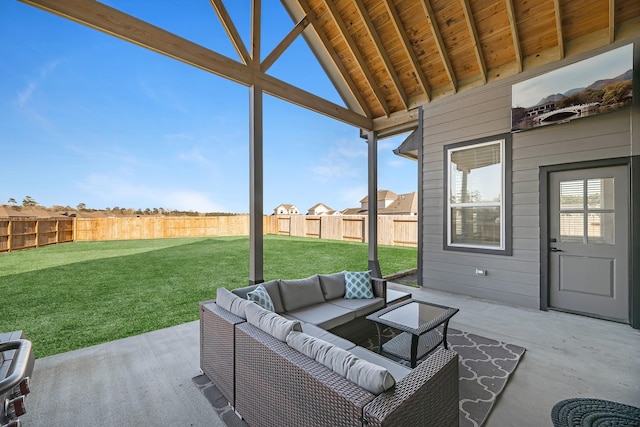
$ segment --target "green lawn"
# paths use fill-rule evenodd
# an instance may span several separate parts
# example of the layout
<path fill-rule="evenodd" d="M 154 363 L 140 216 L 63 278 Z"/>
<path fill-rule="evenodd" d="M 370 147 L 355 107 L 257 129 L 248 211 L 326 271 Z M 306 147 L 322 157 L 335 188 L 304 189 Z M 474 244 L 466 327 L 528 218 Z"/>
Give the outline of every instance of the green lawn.
<path fill-rule="evenodd" d="M 179 324 L 198 319 L 198 302 L 215 298 L 217 287 L 235 288 L 249 285 L 249 237 L 219 237 L 71 243 L 0 254 L 0 332 L 22 330 L 33 343 L 36 357 L 43 357 Z M 265 235 L 264 250 L 264 280 L 283 278 L 302 278 L 318 273 L 330 273 L 345 270 L 358 271 L 367 269 L 368 250 L 366 244 Z M 416 267 L 416 249 L 383 246 L 378 249 L 382 273 L 389 274 Z"/>

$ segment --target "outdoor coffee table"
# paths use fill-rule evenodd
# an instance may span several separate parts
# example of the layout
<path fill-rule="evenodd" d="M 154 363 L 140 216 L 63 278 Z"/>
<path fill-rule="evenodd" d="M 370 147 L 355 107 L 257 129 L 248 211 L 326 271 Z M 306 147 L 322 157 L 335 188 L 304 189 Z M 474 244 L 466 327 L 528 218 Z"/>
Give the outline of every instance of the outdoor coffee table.
<path fill-rule="evenodd" d="M 418 360 L 431 352 L 441 344 L 447 349 L 447 332 L 449 319 L 457 313 L 459 309 L 439 305 L 413 299 L 390 306 L 369 315 L 365 318 L 376 323 L 378 337 L 378 353 L 385 353 L 410 362 L 411 369 L 415 367 Z M 381 324 L 402 332 L 384 344 L 381 343 Z M 442 326 L 442 331 L 437 330 L 438 326 Z"/>

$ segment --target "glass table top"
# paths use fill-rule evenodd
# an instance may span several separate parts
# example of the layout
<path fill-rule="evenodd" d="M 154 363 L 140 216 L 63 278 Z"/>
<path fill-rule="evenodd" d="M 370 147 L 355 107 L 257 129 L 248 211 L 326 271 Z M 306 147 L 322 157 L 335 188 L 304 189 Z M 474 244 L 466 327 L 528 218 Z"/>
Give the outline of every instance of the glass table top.
<path fill-rule="evenodd" d="M 448 311 L 448 308 L 443 308 L 417 302 L 412 302 L 401 306 L 378 317 L 381 319 L 401 325 L 410 328 L 417 329 L 424 325 L 428 324 Z"/>

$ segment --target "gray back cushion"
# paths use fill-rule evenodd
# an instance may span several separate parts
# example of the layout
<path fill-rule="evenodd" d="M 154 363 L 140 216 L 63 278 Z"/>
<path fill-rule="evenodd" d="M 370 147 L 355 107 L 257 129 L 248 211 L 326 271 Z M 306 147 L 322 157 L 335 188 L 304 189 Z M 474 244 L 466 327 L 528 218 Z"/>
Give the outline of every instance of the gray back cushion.
<path fill-rule="evenodd" d="M 288 345 L 325 366 L 331 369 L 338 374 L 351 381 L 370 392 L 377 395 L 389 389 L 395 385 L 395 380 L 387 369 L 371 362 L 361 359 L 349 352 L 324 341 L 301 332 L 292 331 L 285 339 Z"/>
<path fill-rule="evenodd" d="M 217 294 L 216 303 L 221 307 L 246 320 L 245 308 L 246 310 L 246 305 L 251 302 L 236 295 L 225 288 L 217 288 Z"/>
<path fill-rule="evenodd" d="M 289 320 L 276 313 L 267 310 L 252 302 L 246 306 L 246 317 L 248 322 L 283 342 L 285 341 L 290 332 L 295 331 L 301 332 L 302 328 L 300 322 L 296 320 Z"/>
<path fill-rule="evenodd" d="M 328 300 L 344 297 L 345 293 L 345 275 L 343 270 L 343 272 L 331 274 L 320 274 L 318 275 L 325 299 Z"/>
<path fill-rule="evenodd" d="M 304 279 L 292 280 L 280 280 L 279 285 L 282 301 L 285 311 L 290 311 L 316 304 L 325 302 L 324 295 L 319 281 L 318 274 Z"/>
<path fill-rule="evenodd" d="M 275 312 L 280 313 L 285 311 L 280 293 L 280 289 L 278 284 L 279 280 L 274 280 L 262 283 L 262 285 L 268 292 L 275 309 Z M 253 285 L 245 287 L 236 289 L 235 288 L 232 292 L 244 299 L 247 299 L 247 294 L 255 289 L 258 285 Z"/>

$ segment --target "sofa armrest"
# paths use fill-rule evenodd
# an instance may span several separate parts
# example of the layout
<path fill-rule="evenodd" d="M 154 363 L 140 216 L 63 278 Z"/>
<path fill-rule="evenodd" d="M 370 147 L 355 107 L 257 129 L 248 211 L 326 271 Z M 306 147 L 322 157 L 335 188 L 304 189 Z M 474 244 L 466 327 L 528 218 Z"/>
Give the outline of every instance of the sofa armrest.
<path fill-rule="evenodd" d="M 366 426 L 420 426 L 457 427 L 459 422 L 458 369 L 458 354 L 445 348 L 440 348 L 426 360 L 420 364 L 409 374 L 396 384 L 394 388 L 378 396 L 364 408 L 364 418 Z"/>
<path fill-rule="evenodd" d="M 386 306 L 387 290 L 387 280 L 383 278 L 379 278 L 371 277 L 371 281 L 373 292 L 375 297 L 379 297 L 384 299 Z"/>
<path fill-rule="evenodd" d="M 247 321 L 222 308 L 213 301 L 208 301 L 200 304 L 200 367 L 203 373 L 214 383 L 232 405 L 235 399 L 235 381 L 234 377 L 235 363 L 235 326 Z"/>

